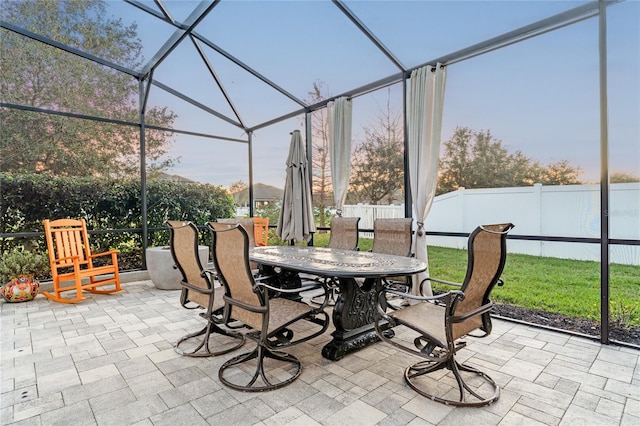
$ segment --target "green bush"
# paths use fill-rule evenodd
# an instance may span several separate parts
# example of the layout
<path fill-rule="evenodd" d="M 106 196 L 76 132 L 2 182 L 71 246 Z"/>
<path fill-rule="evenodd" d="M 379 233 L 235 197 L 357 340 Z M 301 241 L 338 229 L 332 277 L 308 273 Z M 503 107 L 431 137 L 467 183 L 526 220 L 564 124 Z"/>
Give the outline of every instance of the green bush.
<path fill-rule="evenodd" d="M 85 218 L 89 230 L 110 231 L 120 229 L 140 229 L 142 225 L 140 180 L 122 180 L 103 178 L 58 177 L 45 174 L 20 174 L 0 173 L 0 185 L 2 192 L 0 207 L 0 233 L 43 232 L 43 219 L 74 218 Z M 208 184 L 201 184 L 155 180 L 149 180 L 147 186 L 147 197 L 148 203 L 147 224 L 148 228 L 163 228 L 166 220 L 189 220 L 199 225 L 221 217 L 231 217 L 234 213 L 233 200 L 224 188 Z M 102 232 L 91 236 L 91 245 L 94 252 L 117 249 L 124 253 L 139 252 L 141 245 L 141 232 Z M 28 244 L 45 247 L 44 237 L 40 236 L 26 243 L 24 239 L 3 238 L 0 242 L 0 254 L 16 246 Z M 157 232 L 149 231 L 149 245 L 163 245 L 168 243 L 168 231 Z"/>
<path fill-rule="evenodd" d="M 24 250 L 16 247 L 10 251 L 4 253 L 0 261 L 0 285 L 7 283 L 13 277 L 17 277 L 21 275 L 32 275 L 36 279 L 40 279 L 46 277 L 49 272 L 49 260 L 45 254 Z"/>

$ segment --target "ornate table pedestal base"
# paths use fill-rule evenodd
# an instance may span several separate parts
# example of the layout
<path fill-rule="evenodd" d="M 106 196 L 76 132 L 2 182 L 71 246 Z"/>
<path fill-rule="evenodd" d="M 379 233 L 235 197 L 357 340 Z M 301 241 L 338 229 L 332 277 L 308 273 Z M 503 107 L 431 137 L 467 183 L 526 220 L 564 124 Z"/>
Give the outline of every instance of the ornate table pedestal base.
<path fill-rule="evenodd" d="M 371 343 L 379 341 L 374 326 L 375 319 L 377 315 L 376 304 L 377 293 L 381 288 L 381 281 L 377 279 L 367 278 L 361 286 L 354 278 L 339 278 L 340 293 L 333 312 L 333 321 L 335 328 L 332 341 L 323 347 L 322 354 L 325 358 L 335 361 L 344 357 L 347 353 L 361 349 Z M 393 336 L 393 330 L 389 329 L 385 331 Z"/>
<path fill-rule="evenodd" d="M 377 294 L 382 288 L 382 277 L 405 276 L 426 270 L 426 263 L 410 257 L 358 251 L 305 246 L 265 246 L 250 249 L 250 260 L 267 267 L 271 267 L 276 276 L 272 282 L 282 288 L 298 288 L 300 281 L 299 273 L 310 274 L 319 278 L 330 277 L 338 278 L 339 296 L 334 308 L 332 317 L 335 330 L 332 334 L 333 338 L 322 350 L 322 355 L 329 360 L 339 360 L 348 353 L 359 349 L 378 340 L 375 328 L 375 320 L 377 316 Z M 389 328 L 382 331 L 393 337 L 393 330 Z"/>

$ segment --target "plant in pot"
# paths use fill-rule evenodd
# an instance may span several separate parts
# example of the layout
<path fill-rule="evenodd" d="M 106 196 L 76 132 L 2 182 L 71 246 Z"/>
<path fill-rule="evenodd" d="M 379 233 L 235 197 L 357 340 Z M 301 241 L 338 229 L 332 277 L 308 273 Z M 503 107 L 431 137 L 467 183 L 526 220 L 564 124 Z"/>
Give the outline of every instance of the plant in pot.
<path fill-rule="evenodd" d="M 0 262 L 0 283 L 4 283 L 0 289 L 0 295 L 8 302 L 20 302 L 32 300 L 37 295 L 39 287 L 39 282 L 37 278 L 45 276 L 49 270 L 49 263 L 46 255 L 16 247 L 10 251 L 3 253 Z"/>

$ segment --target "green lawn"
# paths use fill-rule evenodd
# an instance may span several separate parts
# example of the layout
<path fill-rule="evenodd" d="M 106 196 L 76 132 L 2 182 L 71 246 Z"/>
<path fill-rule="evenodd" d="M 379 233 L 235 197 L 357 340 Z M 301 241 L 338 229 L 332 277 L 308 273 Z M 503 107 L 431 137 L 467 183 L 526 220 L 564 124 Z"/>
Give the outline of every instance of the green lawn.
<path fill-rule="evenodd" d="M 572 317 L 600 320 L 600 262 L 570 260 L 509 253 L 503 274 L 504 286 L 495 288 L 491 298 L 496 302 L 561 314 Z M 640 267 L 635 266 L 612 264 L 610 268 L 610 293 L 611 305 L 610 309 L 612 321 L 633 326 L 640 326 Z M 461 282 L 465 276 L 467 261 L 467 251 L 440 247 L 428 247 L 430 275 L 434 277 L 452 281 Z M 325 246 L 328 242 L 328 233 L 314 235 L 314 246 Z M 359 250 L 370 250 L 373 240 L 360 238 Z"/>
<path fill-rule="evenodd" d="M 503 287 L 497 287 L 492 294 L 492 299 L 497 302 L 561 314 L 572 317 L 600 320 L 600 266 L 598 262 L 561 259 L 509 253 L 502 277 L 505 283 Z M 611 320 L 635 326 L 640 325 L 640 267 L 635 266 L 612 264 L 610 268 L 610 282 Z M 432 276 L 460 282 L 465 276 L 467 251 L 440 247 L 428 247 L 430 271 Z"/>

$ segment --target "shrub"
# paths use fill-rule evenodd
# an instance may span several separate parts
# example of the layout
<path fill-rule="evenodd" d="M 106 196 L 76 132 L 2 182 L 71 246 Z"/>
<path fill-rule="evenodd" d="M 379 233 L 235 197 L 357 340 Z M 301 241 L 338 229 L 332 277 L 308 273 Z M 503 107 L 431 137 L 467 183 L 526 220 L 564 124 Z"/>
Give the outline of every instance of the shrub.
<path fill-rule="evenodd" d="M 92 250 L 97 252 L 116 248 L 124 253 L 140 253 L 141 241 L 142 216 L 140 190 L 140 181 L 136 179 L 128 180 L 86 177 L 61 177 L 44 174 L 22 174 L 0 173 L 0 186 L 2 190 L 2 199 L 0 205 L 0 233 L 43 232 L 43 219 L 82 218 L 86 220 L 88 229 L 106 231 L 91 235 Z M 163 228 L 166 220 L 189 220 L 200 225 L 221 217 L 231 217 L 234 212 L 233 200 L 224 188 L 208 184 L 187 183 L 157 180 L 150 180 L 147 184 L 149 245 L 162 245 L 168 242 L 168 232 L 153 232 L 153 228 Z M 0 242 L 0 253 L 25 243 L 24 239 L 3 238 Z M 44 237 L 40 235 L 34 245 L 44 246 Z M 125 232 L 108 232 L 122 229 L 133 229 Z"/>
<path fill-rule="evenodd" d="M 9 281 L 13 277 L 17 277 L 21 275 L 32 275 L 36 279 L 41 279 L 48 275 L 50 268 L 48 258 L 45 254 L 29 251 L 17 247 L 9 251 L 4 253 L 0 261 L 0 286 Z"/>

